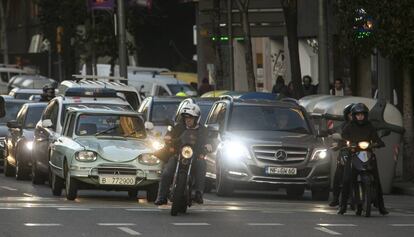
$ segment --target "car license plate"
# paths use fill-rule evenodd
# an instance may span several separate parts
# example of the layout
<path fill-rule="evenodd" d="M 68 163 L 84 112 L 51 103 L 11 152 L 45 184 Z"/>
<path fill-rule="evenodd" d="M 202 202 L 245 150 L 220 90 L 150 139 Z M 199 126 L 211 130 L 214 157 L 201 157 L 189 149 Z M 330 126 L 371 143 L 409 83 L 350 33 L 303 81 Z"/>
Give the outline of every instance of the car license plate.
<path fill-rule="evenodd" d="M 297 173 L 297 169 L 295 168 L 277 167 L 267 167 L 266 170 L 266 174 L 273 174 L 290 175 L 296 175 Z"/>
<path fill-rule="evenodd" d="M 122 176 L 118 175 L 114 176 L 108 175 L 104 175 L 106 176 L 99 176 L 99 183 L 103 185 L 134 185 L 136 184 L 136 180 L 135 176 Z"/>

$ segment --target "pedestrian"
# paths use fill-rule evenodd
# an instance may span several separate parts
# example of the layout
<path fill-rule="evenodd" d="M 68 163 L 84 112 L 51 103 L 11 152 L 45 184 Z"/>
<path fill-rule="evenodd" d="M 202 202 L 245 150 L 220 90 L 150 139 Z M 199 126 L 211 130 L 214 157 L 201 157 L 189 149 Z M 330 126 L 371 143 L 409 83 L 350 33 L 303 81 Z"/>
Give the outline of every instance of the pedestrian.
<path fill-rule="evenodd" d="M 293 83 L 291 80 L 288 84 L 287 89 L 287 97 L 293 98 L 294 96 L 294 90 Z"/>
<path fill-rule="evenodd" d="M 279 97 L 287 97 L 288 95 L 288 89 L 282 76 L 278 76 L 276 80 L 276 82 L 272 89 L 272 93 L 277 94 L 278 94 Z"/>
<path fill-rule="evenodd" d="M 302 78 L 303 83 L 303 87 L 304 95 L 305 96 L 316 94 L 315 86 L 312 85 L 312 78 L 308 75 L 307 75 Z"/>
<path fill-rule="evenodd" d="M 202 83 L 198 89 L 198 93 L 200 96 L 210 91 L 214 90 L 213 86 L 209 84 L 209 82 L 208 78 L 203 78 L 202 81 Z"/>
<path fill-rule="evenodd" d="M 346 94 L 345 89 L 344 87 L 342 78 L 336 78 L 334 82 L 334 87 L 330 90 L 330 94 L 332 95 L 339 96 L 345 96 Z"/>

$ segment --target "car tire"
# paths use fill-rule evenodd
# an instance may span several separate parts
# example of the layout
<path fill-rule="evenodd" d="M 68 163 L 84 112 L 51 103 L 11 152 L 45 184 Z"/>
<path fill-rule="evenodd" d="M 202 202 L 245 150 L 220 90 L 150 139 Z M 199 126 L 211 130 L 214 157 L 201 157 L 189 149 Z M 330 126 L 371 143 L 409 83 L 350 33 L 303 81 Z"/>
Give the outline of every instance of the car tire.
<path fill-rule="evenodd" d="M 136 200 L 138 195 L 138 189 L 132 189 L 134 190 L 129 190 L 128 193 L 128 198 L 131 200 Z"/>
<path fill-rule="evenodd" d="M 290 198 L 297 199 L 301 199 L 299 198 L 303 197 L 304 191 L 305 191 L 305 187 L 290 186 L 292 187 L 287 187 L 286 190 L 287 196 Z"/>
<path fill-rule="evenodd" d="M 317 201 L 327 201 L 329 198 L 330 190 L 329 192 L 329 187 L 325 188 L 313 188 L 311 189 L 312 195 L 312 200 Z"/>
<path fill-rule="evenodd" d="M 15 174 L 16 180 L 24 180 L 28 178 L 28 176 L 29 176 L 27 171 L 21 163 L 20 161 L 16 160 Z"/>
<path fill-rule="evenodd" d="M 75 200 L 77 197 L 78 185 L 78 181 L 75 179 L 71 177 L 70 172 L 68 168 L 67 164 L 65 164 L 65 186 L 66 196 L 67 200 Z"/>
<path fill-rule="evenodd" d="M 51 179 L 50 181 L 52 193 L 55 196 L 61 196 L 63 188 L 65 187 L 64 179 L 61 179 L 63 178 L 57 176 L 56 174 L 52 173 L 51 175 Z"/>
<path fill-rule="evenodd" d="M 36 161 L 33 161 L 32 167 L 31 170 L 31 175 L 32 183 L 35 185 L 39 185 L 44 184 L 45 181 L 43 177 L 39 171 L 37 167 L 37 165 Z"/>
<path fill-rule="evenodd" d="M 4 173 L 6 177 L 11 177 L 15 176 L 15 171 L 14 167 L 11 166 L 8 161 L 6 157 L 4 160 Z"/>
<path fill-rule="evenodd" d="M 158 182 L 157 184 L 153 184 L 149 186 L 148 187 L 146 191 L 147 193 L 146 195 L 148 203 L 149 202 L 154 202 L 156 200 L 158 192 Z"/>
<path fill-rule="evenodd" d="M 232 184 L 230 180 L 228 180 L 225 174 L 225 172 L 224 170 L 218 162 L 216 170 L 217 177 L 216 175 L 216 195 L 222 197 L 227 197 L 232 195 L 234 190 L 233 184 Z"/>

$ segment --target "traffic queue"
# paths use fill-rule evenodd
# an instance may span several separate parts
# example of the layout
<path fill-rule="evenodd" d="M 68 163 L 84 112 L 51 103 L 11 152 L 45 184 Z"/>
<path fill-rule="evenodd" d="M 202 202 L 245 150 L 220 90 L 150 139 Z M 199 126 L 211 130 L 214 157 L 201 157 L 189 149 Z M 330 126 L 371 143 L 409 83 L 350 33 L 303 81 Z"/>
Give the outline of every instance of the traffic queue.
<path fill-rule="evenodd" d="M 203 193 L 214 189 L 218 196 L 232 196 L 236 190 L 275 190 L 283 188 L 289 198 L 300 199 L 309 188 L 313 200 L 325 201 L 329 199 L 333 174 L 331 166 L 338 166 L 332 206 L 340 205 L 339 215 L 345 213 L 349 198 L 356 207 L 356 214 L 370 216 L 371 204 L 377 206 L 381 214 L 388 214 L 383 202 L 378 170 L 373 149 L 383 145 L 380 137 L 389 136 L 388 127 L 382 126 L 383 132 L 379 138 L 376 130 L 368 121 L 369 110 L 364 104 L 358 103 L 349 109 L 353 122 L 340 117 L 345 132 L 347 126 L 357 126 L 344 134 L 339 128 L 324 128 L 307 109 L 307 104 L 288 98 L 280 98 L 270 93 L 251 93 L 228 92 L 216 97 L 210 91 L 209 97 L 165 96 L 150 96 L 146 98 L 135 88 L 113 78 L 79 77 L 72 81 L 64 81 L 57 85 L 45 85 L 41 94 L 14 88 L 12 94 L 0 96 L 0 156 L 5 176 L 31 180 L 35 186 L 48 182 L 54 196 L 61 196 L 64 189 L 67 200 L 75 200 L 82 189 L 96 189 L 114 191 L 127 191 L 130 199 L 136 199 L 139 191 L 146 191 L 148 201 L 160 205 L 171 203 L 171 215 L 185 212 L 193 203 L 203 204 Z M 358 132 L 359 126 L 370 126 L 371 137 L 364 137 Z M 12 96 L 18 93 L 34 93 L 22 99 Z M 342 201 L 338 191 L 342 187 Z"/>

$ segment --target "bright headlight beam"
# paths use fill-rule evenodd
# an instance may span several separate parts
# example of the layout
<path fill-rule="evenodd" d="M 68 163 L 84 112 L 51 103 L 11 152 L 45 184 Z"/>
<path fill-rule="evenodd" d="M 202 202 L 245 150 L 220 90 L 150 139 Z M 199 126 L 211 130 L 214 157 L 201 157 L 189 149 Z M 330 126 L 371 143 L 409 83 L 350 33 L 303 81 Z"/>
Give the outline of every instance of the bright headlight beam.
<path fill-rule="evenodd" d="M 358 144 L 359 148 L 364 149 L 364 150 L 368 148 L 369 146 L 369 142 L 368 142 L 362 141 L 364 142 L 359 142 Z"/>
<path fill-rule="evenodd" d="M 163 149 L 165 145 L 164 143 L 157 140 L 153 140 L 151 143 L 151 144 L 153 148 L 153 149 L 158 150 L 159 150 Z"/>
<path fill-rule="evenodd" d="M 246 157 L 247 159 L 248 155 L 248 151 L 246 147 L 246 146 L 241 143 L 233 141 L 229 141 L 224 144 L 225 153 L 227 157 L 235 159 Z"/>

